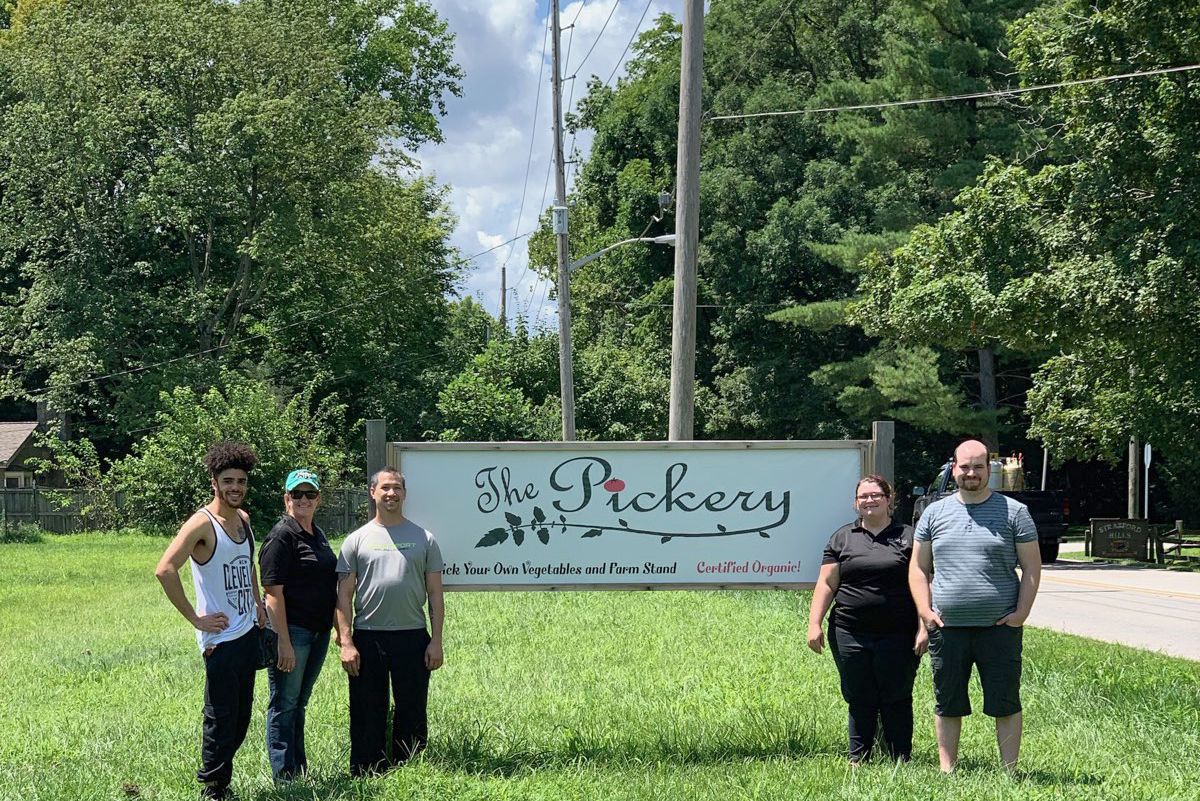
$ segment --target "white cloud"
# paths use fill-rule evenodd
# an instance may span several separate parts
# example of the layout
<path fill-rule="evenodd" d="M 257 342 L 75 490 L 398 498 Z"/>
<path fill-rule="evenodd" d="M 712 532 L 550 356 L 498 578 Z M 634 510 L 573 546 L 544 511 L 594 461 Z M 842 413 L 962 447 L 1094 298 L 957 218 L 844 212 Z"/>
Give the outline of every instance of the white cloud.
<path fill-rule="evenodd" d="M 451 241 L 467 257 L 535 228 L 543 209 L 553 202 L 553 176 L 546 180 L 552 152 L 552 119 L 550 89 L 550 44 L 545 36 L 549 0 L 444 0 L 435 5 L 456 36 L 456 60 L 464 69 L 463 98 L 449 98 L 447 117 L 442 120 L 444 143 L 423 147 L 417 155 L 424 170 L 452 187 L 449 201 L 459 220 Z M 642 0 L 594 0 L 563 4 L 559 15 L 564 28 L 574 21 L 576 26 L 561 35 L 565 77 L 578 70 L 577 79 L 563 84 L 563 105 L 580 100 L 589 76 L 609 77 L 647 4 Z M 491 313 L 498 311 L 501 264 L 507 263 L 510 291 L 509 310 L 530 308 L 530 315 L 552 325 L 556 317 L 546 286 L 529 267 L 525 238 L 509 246 L 501 247 L 467 266 L 462 293 L 477 296 Z M 644 31 L 663 10 L 679 16 L 683 0 L 654 0 L 641 25 Z M 585 132 L 574 144 L 585 157 L 592 136 Z"/>

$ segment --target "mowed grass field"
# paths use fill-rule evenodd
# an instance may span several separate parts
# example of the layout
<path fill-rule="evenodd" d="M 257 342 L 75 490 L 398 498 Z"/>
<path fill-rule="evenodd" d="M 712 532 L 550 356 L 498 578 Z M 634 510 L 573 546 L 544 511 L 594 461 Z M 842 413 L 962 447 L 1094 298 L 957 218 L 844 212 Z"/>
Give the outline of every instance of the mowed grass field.
<path fill-rule="evenodd" d="M 1012 777 L 999 768 L 991 721 L 978 713 L 966 721 L 959 773 L 945 778 L 937 770 L 928 659 L 917 679 L 915 756 L 909 765 L 878 761 L 853 771 L 845 762 L 845 712 L 832 659 L 810 653 L 803 643 L 808 594 L 777 592 L 451 593 L 447 600 L 446 666 L 434 675 L 430 704 L 431 743 L 425 759 L 380 778 L 350 780 L 347 770 L 347 689 L 335 652 L 331 650 L 307 714 L 311 778 L 278 791 L 271 783 L 263 742 L 266 677 L 259 673 L 251 732 L 236 761 L 234 789 L 242 799 L 792 799 L 1200 799 L 1200 664 L 1035 629 L 1027 631 L 1024 692 L 1026 731 L 1020 772 Z M 0 544 L 0 800 L 195 798 L 203 672 L 192 632 L 162 595 L 152 570 L 166 541 L 146 536 L 51 537 L 41 544 Z"/>

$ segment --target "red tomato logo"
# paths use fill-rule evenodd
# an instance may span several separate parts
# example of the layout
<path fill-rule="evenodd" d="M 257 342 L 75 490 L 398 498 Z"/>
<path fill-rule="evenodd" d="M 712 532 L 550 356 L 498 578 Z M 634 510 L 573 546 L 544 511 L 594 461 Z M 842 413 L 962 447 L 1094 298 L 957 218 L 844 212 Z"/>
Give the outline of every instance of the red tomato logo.
<path fill-rule="evenodd" d="M 603 488 L 608 491 L 615 493 L 625 489 L 625 482 L 620 479 L 614 478 L 607 481 L 603 484 Z"/>

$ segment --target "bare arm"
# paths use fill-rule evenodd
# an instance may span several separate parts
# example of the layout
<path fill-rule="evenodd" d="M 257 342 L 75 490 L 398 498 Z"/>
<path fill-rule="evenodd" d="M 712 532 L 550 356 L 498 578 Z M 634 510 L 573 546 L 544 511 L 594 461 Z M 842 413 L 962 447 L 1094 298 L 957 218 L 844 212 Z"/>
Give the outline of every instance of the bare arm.
<path fill-rule="evenodd" d="M 818 579 L 814 588 L 809 613 L 809 626 L 807 638 L 808 647 L 818 654 L 822 653 L 824 645 L 824 635 L 822 629 L 822 623 L 837 591 L 840 586 L 840 566 L 837 562 L 821 565 Z"/>
<path fill-rule="evenodd" d="M 1016 552 L 1021 571 L 1021 579 L 1016 608 L 1014 612 L 1004 616 L 997 621 L 997 625 L 1022 626 L 1030 613 L 1040 584 L 1041 560 L 1039 543 L 1034 541 L 1025 543 L 1017 543 Z"/>
<path fill-rule="evenodd" d="M 933 572 L 932 544 L 920 541 L 914 541 L 908 576 L 909 586 L 921 623 L 927 627 L 940 627 L 944 625 L 941 619 L 932 609 L 932 595 L 930 586 Z"/>
<path fill-rule="evenodd" d="M 352 640 L 353 602 L 356 586 L 356 574 L 352 572 L 342 576 L 338 585 L 337 603 L 335 609 L 335 622 L 343 669 L 351 676 L 358 676 L 360 664 L 360 656 Z"/>
<path fill-rule="evenodd" d="M 200 544 L 208 538 L 212 530 L 205 515 L 197 513 L 186 521 L 164 552 L 156 568 L 155 574 L 170 602 L 191 625 L 198 630 L 215 633 L 224 630 L 229 624 L 227 616 L 222 612 L 201 616 L 197 614 L 193 605 L 185 594 L 179 575 L 179 570 Z"/>
<path fill-rule="evenodd" d="M 438 572 L 430 572 L 425 574 L 429 610 L 431 634 L 431 640 L 425 651 L 425 663 L 428 670 L 436 670 L 444 663 L 443 639 L 444 609 L 444 596 L 442 574 Z"/>

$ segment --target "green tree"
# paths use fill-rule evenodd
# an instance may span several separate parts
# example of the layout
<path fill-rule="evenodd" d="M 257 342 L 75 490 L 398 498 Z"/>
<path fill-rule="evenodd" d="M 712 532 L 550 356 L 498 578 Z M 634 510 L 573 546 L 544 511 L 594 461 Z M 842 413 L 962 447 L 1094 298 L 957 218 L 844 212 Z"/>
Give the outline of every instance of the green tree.
<path fill-rule="evenodd" d="M 876 259 L 865 276 L 858 319 L 880 333 L 891 332 L 906 341 L 926 341 L 935 324 L 940 335 L 962 344 L 982 339 L 1041 359 L 1029 394 L 1030 434 L 1044 442 L 1056 458 L 1121 458 L 1130 434 L 1142 436 L 1165 452 L 1169 475 L 1186 474 L 1200 430 L 1200 264 L 1195 232 L 1200 224 L 1199 101 L 1189 72 L 1070 87 L 1036 96 L 1032 101 L 1059 133 L 1046 147 L 1056 163 L 1041 167 L 994 165 L 977 187 L 960 195 L 957 211 L 918 233 L 891 258 Z M 1196 3 L 1089 3 L 1057 0 L 1014 24 L 1012 55 L 1025 83 L 1045 83 L 1189 63 L 1200 50 L 1200 17 Z"/>
<path fill-rule="evenodd" d="M 439 431 L 433 432 L 440 440 L 456 441 L 557 440 L 560 429 L 560 409 L 558 391 L 557 337 L 543 332 L 531 335 L 523 323 L 519 321 L 512 335 L 492 339 L 441 391 L 437 406 Z"/>
<path fill-rule="evenodd" d="M 442 441 L 504 441 L 548 439 L 538 434 L 535 410 L 526 397 L 505 376 L 492 380 L 479 373 L 467 371 L 454 378 L 442 391 L 439 397 L 438 410 L 446 427 L 437 434 Z"/>
<path fill-rule="evenodd" d="M 155 412 L 161 391 L 177 386 L 211 386 L 221 370 L 245 363 L 269 365 L 282 385 L 303 384 L 314 355 L 333 364 L 330 389 L 351 390 L 352 414 L 377 413 L 385 395 L 405 404 L 443 325 L 442 295 L 453 279 L 444 242 L 450 227 L 439 188 L 407 177 L 408 154 L 421 142 L 438 139 L 443 94 L 459 90 L 446 25 L 420 0 L 300 0 L 293 2 L 195 0 L 22 2 L 0 44 L 0 71 L 8 94 L 0 123 L 0 260 L 0 350 L 6 395 L 44 397 L 118 448 Z M 418 356 L 410 368 L 390 356 L 406 350 Z M 351 301 L 354 309 L 334 318 L 328 310 Z M 88 378 L 116 373 L 101 383 Z"/>
<path fill-rule="evenodd" d="M 929 223 L 951 210 L 953 197 L 980 178 L 986 159 L 1036 151 L 1029 131 L 1038 128 L 1021 108 L 1002 102 L 970 101 L 824 115 L 822 129 L 833 145 L 830 156 L 808 166 L 823 179 L 825 196 L 834 199 L 835 233 L 831 241 L 807 243 L 812 251 L 857 277 L 865 260 L 903 244 L 914 226 Z M 975 92 L 1013 84 L 1014 64 L 1006 57 L 1008 25 L 1038 3 L 985 0 L 939 0 L 926 3 L 893 3 L 883 15 L 881 43 L 870 62 L 873 68 L 857 80 L 832 80 L 821 85 L 809 102 L 814 106 L 853 105 Z M 935 326 L 919 339 L 920 349 L 905 348 L 886 341 L 838 369 L 822 369 L 818 379 L 838 395 L 841 408 L 861 420 L 862 411 L 893 416 L 927 430 L 977 433 L 996 448 L 1004 402 L 997 380 L 997 352 L 990 341 L 978 338 L 941 339 L 942 326 Z M 818 330 L 861 321 L 847 316 L 855 291 L 852 286 L 840 298 L 791 307 L 770 318 Z M 965 371 L 943 369 L 960 360 L 936 355 L 947 347 L 970 353 L 977 366 Z M 912 367 L 924 360 L 923 368 L 896 372 L 897 359 Z M 894 404 L 860 404 L 868 396 Z M 1021 372 L 1020 361 L 1004 366 Z M 872 386 L 881 377 L 886 385 Z"/>
<path fill-rule="evenodd" d="M 91 528 L 107 528 L 117 522 L 119 514 L 117 499 L 110 476 L 105 470 L 105 466 L 93 443 L 89 439 L 64 440 L 55 433 L 37 432 L 34 441 L 47 454 L 47 458 L 32 458 L 28 463 L 37 470 L 39 485 L 54 486 L 55 473 L 70 488 L 84 491 L 84 497 L 77 504 L 71 495 L 51 492 L 42 495 L 60 508 L 75 508 Z"/>
<path fill-rule="evenodd" d="M 185 518 L 212 498 L 211 485 L 200 459 L 210 445 L 225 439 L 242 441 L 254 448 L 259 460 L 253 474 L 246 502 L 254 527 L 264 534 L 282 512 L 282 486 L 288 471 L 302 467 L 316 471 L 325 486 L 336 487 L 348 476 L 350 465 L 345 446 L 336 439 L 335 426 L 345 411 L 333 395 L 317 399 L 311 387 L 285 397 L 278 389 L 260 381 L 235 377 L 203 393 L 181 387 L 161 397 L 161 409 L 156 416 L 157 428 L 140 440 L 129 455 L 112 465 L 111 486 L 125 494 L 123 512 L 132 523 L 170 527 L 179 525 Z"/>

